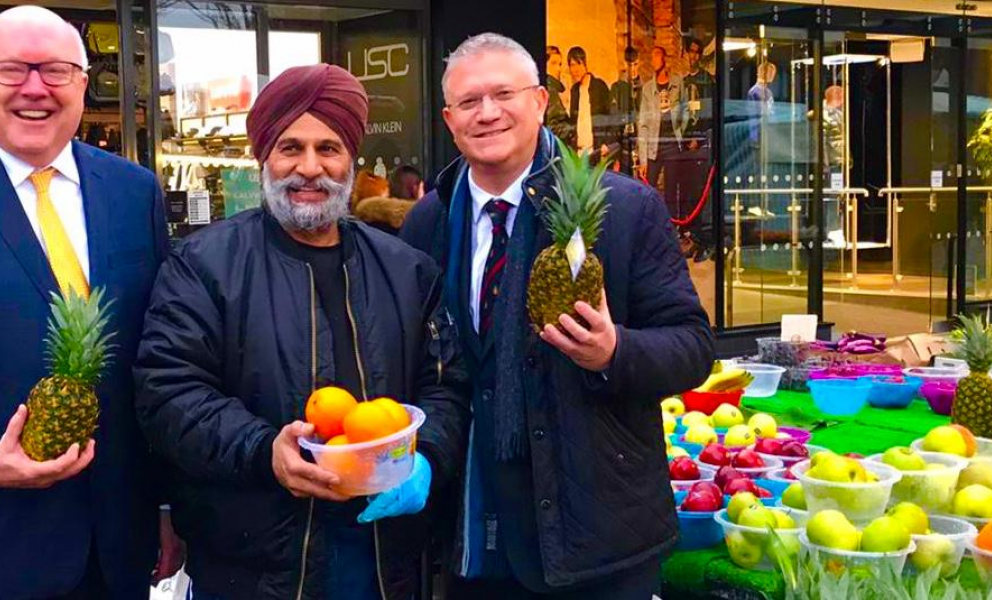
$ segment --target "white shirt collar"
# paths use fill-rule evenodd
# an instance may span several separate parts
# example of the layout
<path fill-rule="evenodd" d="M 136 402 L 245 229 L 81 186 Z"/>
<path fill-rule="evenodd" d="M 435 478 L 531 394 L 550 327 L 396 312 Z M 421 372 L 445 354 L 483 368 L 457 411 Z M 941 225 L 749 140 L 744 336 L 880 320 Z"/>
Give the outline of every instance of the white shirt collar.
<path fill-rule="evenodd" d="M 478 186 L 474 179 L 471 167 L 468 172 L 468 180 L 470 193 L 473 200 L 473 223 L 477 225 L 484 211 L 485 205 L 491 200 L 495 198 L 501 199 L 511 204 L 514 209 L 518 207 L 523 197 L 523 183 L 532 170 L 530 164 L 519 176 L 516 180 L 507 187 L 501 194 L 495 195 L 489 193 Z"/>
<path fill-rule="evenodd" d="M 16 188 L 25 181 L 38 169 L 1 148 L 0 149 L 0 161 L 5 169 L 13 187 Z M 80 185 L 80 178 L 77 166 L 72 151 L 72 144 L 68 143 L 55 159 L 48 166 L 55 168 L 57 172 L 77 185 Z"/>

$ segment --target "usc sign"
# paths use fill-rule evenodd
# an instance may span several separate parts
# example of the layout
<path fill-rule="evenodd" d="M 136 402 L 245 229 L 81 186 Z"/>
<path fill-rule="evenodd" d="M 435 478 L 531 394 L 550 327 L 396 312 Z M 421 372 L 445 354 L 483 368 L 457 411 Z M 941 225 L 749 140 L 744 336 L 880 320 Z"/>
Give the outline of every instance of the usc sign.
<path fill-rule="evenodd" d="M 408 57 L 410 53 L 409 47 L 405 42 L 368 48 L 363 51 L 362 65 L 358 67 L 360 73 L 353 64 L 352 54 L 349 50 L 347 56 L 347 69 L 360 81 L 372 81 L 405 76 L 409 71 Z"/>

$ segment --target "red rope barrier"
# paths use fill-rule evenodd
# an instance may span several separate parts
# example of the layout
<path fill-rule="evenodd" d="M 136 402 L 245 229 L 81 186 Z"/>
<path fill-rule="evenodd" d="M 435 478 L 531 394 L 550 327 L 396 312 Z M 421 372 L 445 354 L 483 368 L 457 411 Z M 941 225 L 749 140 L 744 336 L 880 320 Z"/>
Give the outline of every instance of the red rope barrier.
<path fill-rule="evenodd" d="M 671 222 L 678 227 L 684 227 L 689 225 L 699 216 L 709 197 L 713 179 L 716 171 L 716 166 L 712 165 L 709 171 L 706 184 L 702 193 L 701 197 L 693 210 L 686 218 L 682 219 L 671 218 Z"/>

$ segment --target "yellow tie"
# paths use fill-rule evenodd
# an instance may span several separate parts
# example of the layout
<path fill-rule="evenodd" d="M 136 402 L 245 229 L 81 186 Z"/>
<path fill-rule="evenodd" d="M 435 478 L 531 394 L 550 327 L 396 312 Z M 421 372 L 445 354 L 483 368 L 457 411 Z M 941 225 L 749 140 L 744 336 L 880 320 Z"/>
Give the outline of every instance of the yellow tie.
<path fill-rule="evenodd" d="M 74 289 L 77 295 L 87 299 L 89 295 L 89 286 L 79 261 L 52 202 L 49 191 L 51 181 L 55 173 L 55 169 L 50 167 L 41 171 L 35 172 L 29 177 L 37 192 L 37 213 L 51 267 L 64 297 L 68 297 L 70 289 Z"/>

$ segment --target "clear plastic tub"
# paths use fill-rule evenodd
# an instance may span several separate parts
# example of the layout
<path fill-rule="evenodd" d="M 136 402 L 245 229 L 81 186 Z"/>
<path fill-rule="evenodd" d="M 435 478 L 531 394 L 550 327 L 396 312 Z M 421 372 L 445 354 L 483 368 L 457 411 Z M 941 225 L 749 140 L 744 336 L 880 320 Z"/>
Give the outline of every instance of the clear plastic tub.
<path fill-rule="evenodd" d="M 932 381 L 939 381 L 956 383 L 968 374 L 968 372 L 953 368 L 943 367 L 912 367 L 903 369 L 903 374 L 909 376 L 918 377 L 923 379 L 924 383 Z"/>
<path fill-rule="evenodd" d="M 958 570 L 963 556 L 966 550 L 966 542 L 977 534 L 977 529 L 969 523 L 960 519 L 940 516 L 930 516 L 930 523 L 931 534 L 917 534 L 912 536 L 917 548 L 909 557 L 910 566 L 919 571 L 925 571 L 937 565 L 941 565 L 941 577 L 953 576 Z"/>
<path fill-rule="evenodd" d="M 890 502 L 893 505 L 900 502 L 911 502 L 918 505 L 929 513 L 947 513 L 952 502 L 960 473 L 967 465 L 967 461 L 962 458 L 946 454 L 927 452 L 917 453 L 929 464 L 941 464 L 943 468 L 934 470 L 900 471 L 902 479 L 894 485 Z M 875 454 L 865 459 L 872 462 L 882 464 L 882 454 Z"/>
<path fill-rule="evenodd" d="M 783 341 L 779 338 L 774 337 L 756 338 L 759 362 L 786 367 L 793 367 L 802 364 L 806 359 L 809 353 L 810 344 L 806 342 Z"/>
<path fill-rule="evenodd" d="M 787 477 L 787 468 L 781 468 L 772 471 L 766 474 L 764 478 L 769 480 L 776 481 L 791 483 L 798 481 L 798 479 L 790 478 Z"/>
<path fill-rule="evenodd" d="M 846 551 L 819 546 L 811 543 L 805 531 L 798 537 L 803 550 L 803 556 L 809 556 L 814 560 L 821 561 L 826 564 L 829 571 L 836 573 L 845 568 L 856 568 L 860 567 L 879 568 L 887 562 L 897 574 L 903 572 L 908 556 L 916 550 L 916 543 L 911 541 L 909 547 L 900 551 L 883 553 L 852 551 Z"/>
<path fill-rule="evenodd" d="M 775 503 L 775 507 L 790 511 L 790 515 L 802 529 L 805 526 L 810 517 L 810 513 L 808 511 L 797 509 L 784 505 L 781 498 L 778 498 Z"/>
<path fill-rule="evenodd" d="M 978 462 L 992 463 L 992 439 L 976 437 L 976 455 L 964 459 L 970 464 Z M 923 449 L 923 439 L 921 438 L 911 442 L 911 448 L 920 452 L 926 452 Z"/>
<path fill-rule="evenodd" d="M 827 481 L 811 478 L 806 474 L 810 467 L 810 461 L 803 461 L 793 466 L 792 471 L 801 482 L 809 511 L 814 514 L 821 511 L 831 509 L 839 510 L 849 519 L 857 524 L 866 523 L 883 515 L 890 499 L 893 487 L 901 478 L 901 472 L 884 464 L 860 461 L 866 470 L 877 475 L 880 481 L 863 483 L 844 483 Z"/>
<path fill-rule="evenodd" d="M 827 449 L 816 445 L 805 444 L 806 447 L 809 453 L 809 457 L 795 457 L 757 453 L 764 459 L 772 458 L 780 460 L 786 468 L 807 459 L 818 452 L 826 450 Z"/>
<path fill-rule="evenodd" d="M 818 410 L 826 415 L 843 416 L 848 416 L 856 414 L 865 406 L 872 386 L 868 382 L 851 379 L 811 379 L 808 383 L 814 403 Z"/>
<path fill-rule="evenodd" d="M 777 457 L 772 457 L 764 458 L 765 466 L 756 468 L 747 468 L 733 467 L 740 473 L 751 479 L 755 479 L 764 478 L 769 473 L 783 468 L 783 462 Z"/>
<path fill-rule="evenodd" d="M 992 584 L 992 551 L 978 548 L 976 541 L 977 539 L 977 534 L 972 536 L 965 541 L 965 545 L 974 561 L 976 568 L 983 582 L 987 584 Z"/>
<path fill-rule="evenodd" d="M 742 526 L 731 522 L 725 508 L 714 515 L 714 519 L 722 528 L 724 537 L 732 562 L 743 569 L 757 571 L 776 571 L 776 564 L 767 551 L 768 546 L 772 539 L 767 529 Z M 793 554 L 794 564 L 798 559 L 800 548 L 798 540 L 801 531 L 801 527 L 789 529 L 775 529 L 785 546 L 786 550 Z M 778 508 L 788 514 L 792 515 L 792 510 L 788 508 Z"/>
<path fill-rule="evenodd" d="M 715 477 L 717 470 L 705 464 L 696 461 L 700 474 L 700 478 L 693 480 L 670 480 L 671 486 L 675 492 L 682 491 L 688 491 L 692 486 L 692 485 L 701 481 L 712 481 Z"/>
<path fill-rule="evenodd" d="M 312 454 L 317 464 L 326 470 L 336 474 L 341 479 L 340 484 L 332 487 L 333 491 L 343 495 L 360 496 L 376 494 L 395 487 L 407 479 L 413 470 L 417 431 L 426 419 L 424 412 L 415 406 L 402 405 L 410 417 L 411 424 L 399 432 L 379 439 L 361 443 L 333 446 L 301 438 L 298 444 Z"/>
<path fill-rule="evenodd" d="M 745 370 L 755 378 L 750 385 L 744 390 L 744 395 L 748 397 L 769 397 L 774 395 L 778 390 L 779 383 L 786 368 L 780 366 L 756 363 L 742 363 L 737 365 L 737 367 Z"/>

